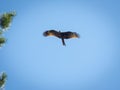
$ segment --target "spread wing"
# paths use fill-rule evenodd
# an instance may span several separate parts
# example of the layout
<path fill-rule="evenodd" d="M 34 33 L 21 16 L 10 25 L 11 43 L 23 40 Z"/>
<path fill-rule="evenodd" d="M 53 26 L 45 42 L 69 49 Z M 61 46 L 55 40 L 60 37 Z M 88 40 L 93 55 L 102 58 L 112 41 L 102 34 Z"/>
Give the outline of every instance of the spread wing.
<path fill-rule="evenodd" d="M 78 33 L 74 32 L 73 32 L 67 31 L 69 32 L 63 32 L 61 33 L 64 39 L 77 38 L 79 38 L 80 37 Z"/>
<path fill-rule="evenodd" d="M 42 34 L 45 36 L 55 36 L 59 38 L 60 38 L 60 32 L 58 32 L 54 30 L 50 30 L 46 31 Z"/>

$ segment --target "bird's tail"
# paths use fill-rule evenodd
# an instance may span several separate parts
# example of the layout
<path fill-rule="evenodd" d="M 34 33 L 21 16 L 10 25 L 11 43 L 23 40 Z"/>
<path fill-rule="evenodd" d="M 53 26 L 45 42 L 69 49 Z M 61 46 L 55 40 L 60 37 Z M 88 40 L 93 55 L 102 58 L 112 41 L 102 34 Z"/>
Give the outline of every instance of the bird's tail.
<path fill-rule="evenodd" d="M 62 43 L 65 47 L 66 45 L 63 37 L 62 39 Z"/>

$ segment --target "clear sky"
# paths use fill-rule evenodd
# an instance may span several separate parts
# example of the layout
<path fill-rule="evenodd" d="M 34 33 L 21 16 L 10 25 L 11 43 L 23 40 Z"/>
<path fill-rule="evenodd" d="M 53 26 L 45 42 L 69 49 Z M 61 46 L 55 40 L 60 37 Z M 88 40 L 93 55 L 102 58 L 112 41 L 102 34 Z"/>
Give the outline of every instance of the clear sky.
<path fill-rule="evenodd" d="M 7 90 L 120 90 L 120 0 L 0 0 L 0 14 L 11 11 L 15 10 L 17 14 L 14 18 L 10 28 L 4 35 L 7 39 L 7 43 L 0 50 L 0 72 L 5 71 L 8 76 L 7 82 L 5 88 Z M 53 37 L 44 37 L 43 32 L 50 29 L 53 29 L 63 31 L 71 31 L 76 32 L 80 34 L 80 39 L 75 39 L 65 40 L 67 46 L 63 46 L 60 39 Z"/>

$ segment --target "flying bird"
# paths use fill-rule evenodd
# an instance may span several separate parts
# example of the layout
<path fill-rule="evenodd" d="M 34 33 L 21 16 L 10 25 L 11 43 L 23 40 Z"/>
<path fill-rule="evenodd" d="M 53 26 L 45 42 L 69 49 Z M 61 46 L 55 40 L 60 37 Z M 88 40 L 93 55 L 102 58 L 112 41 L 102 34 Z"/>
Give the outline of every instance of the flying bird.
<path fill-rule="evenodd" d="M 68 31 L 66 32 L 62 32 L 54 30 L 50 30 L 46 31 L 42 34 L 46 37 L 47 36 L 54 36 L 60 38 L 62 40 L 62 44 L 65 46 L 66 45 L 64 39 L 77 38 L 79 38 L 79 34 L 75 32 Z"/>

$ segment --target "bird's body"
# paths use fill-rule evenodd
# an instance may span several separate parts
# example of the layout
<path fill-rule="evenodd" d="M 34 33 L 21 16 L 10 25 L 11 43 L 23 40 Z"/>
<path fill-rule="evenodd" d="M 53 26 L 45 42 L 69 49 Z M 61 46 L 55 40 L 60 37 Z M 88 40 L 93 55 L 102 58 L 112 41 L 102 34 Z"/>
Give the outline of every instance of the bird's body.
<path fill-rule="evenodd" d="M 77 38 L 79 38 L 79 34 L 78 34 L 75 32 L 68 31 L 66 32 L 60 32 L 59 30 L 59 32 L 55 30 L 49 30 L 47 31 L 46 31 L 42 34 L 45 36 L 54 36 L 60 38 L 62 41 L 63 45 L 65 45 L 64 39 Z"/>

